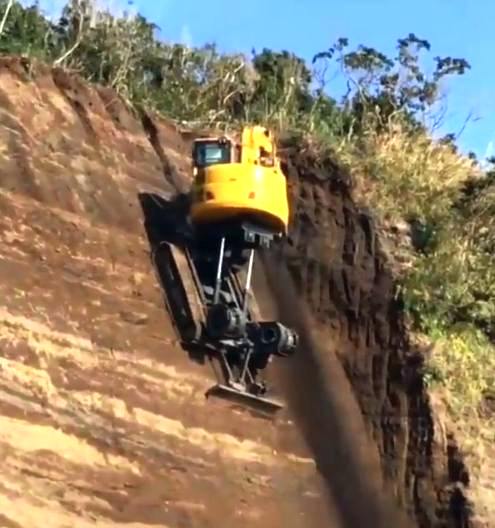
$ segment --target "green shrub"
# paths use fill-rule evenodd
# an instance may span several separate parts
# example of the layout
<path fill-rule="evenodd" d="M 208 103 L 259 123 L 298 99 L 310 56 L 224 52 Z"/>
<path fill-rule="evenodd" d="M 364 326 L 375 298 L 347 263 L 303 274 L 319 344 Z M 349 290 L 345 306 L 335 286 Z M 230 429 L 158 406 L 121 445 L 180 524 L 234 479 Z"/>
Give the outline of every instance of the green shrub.
<path fill-rule="evenodd" d="M 482 332 L 469 325 L 461 325 L 452 327 L 447 330 L 430 322 L 429 335 L 436 341 L 427 368 L 426 380 L 433 386 L 441 387 L 445 395 L 444 399 L 452 416 L 458 419 L 477 422 L 481 417 L 485 417 L 495 425 L 495 418 L 484 412 L 484 406 L 486 399 L 495 397 L 495 349 Z M 493 429 L 493 438 L 495 441 L 495 429 Z"/>

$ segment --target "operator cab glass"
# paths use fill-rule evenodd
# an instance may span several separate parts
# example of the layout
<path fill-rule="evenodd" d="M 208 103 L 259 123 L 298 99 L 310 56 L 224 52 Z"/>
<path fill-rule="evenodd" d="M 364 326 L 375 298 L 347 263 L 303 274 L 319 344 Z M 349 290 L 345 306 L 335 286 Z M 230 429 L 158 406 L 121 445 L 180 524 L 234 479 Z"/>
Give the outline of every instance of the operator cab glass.
<path fill-rule="evenodd" d="M 231 161 L 231 143 L 228 141 L 203 141 L 195 144 L 193 154 L 195 167 L 202 168 L 212 165 L 230 163 Z"/>

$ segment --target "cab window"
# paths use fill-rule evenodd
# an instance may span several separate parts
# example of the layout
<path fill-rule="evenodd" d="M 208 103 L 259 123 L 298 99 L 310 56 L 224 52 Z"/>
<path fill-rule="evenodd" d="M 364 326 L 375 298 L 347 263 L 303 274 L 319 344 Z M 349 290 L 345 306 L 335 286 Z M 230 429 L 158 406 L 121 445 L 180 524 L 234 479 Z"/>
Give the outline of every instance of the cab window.
<path fill-rule="evenodd" d="M 197 167 L 204 167 L 215 164 L 226 163 L 230 163 L 231 161 L 230 143 L 206 142 L 195 144 L 194 153 L 194 162 Z"/>

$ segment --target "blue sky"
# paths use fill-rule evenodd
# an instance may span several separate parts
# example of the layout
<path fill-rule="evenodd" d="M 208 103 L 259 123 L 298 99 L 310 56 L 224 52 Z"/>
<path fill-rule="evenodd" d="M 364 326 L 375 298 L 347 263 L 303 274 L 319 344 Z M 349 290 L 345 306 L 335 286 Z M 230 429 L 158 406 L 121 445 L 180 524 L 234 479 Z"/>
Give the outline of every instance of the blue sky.
<path fill-rule="evenodd" d="M 473 150 L 480 158 L 495 151 L 495 62 L 492 55 L 495 50 L 495 0 L 489 0 L 237 0 L 134 0 L 132 7 L 160 26 L 162 39 L 173 41 L 182 41 L 197 46 L 214 40 L 222 50 L 249 53 L 253 47 L 258 50 L 266 47 L 277 50 L 287 49 L 309 60 L 316 52 L 326 49 L 340 36 L 349 38 L 351 46 L 363 43 L 393 56 L 397 39 L 412 32 L 432 43 L 432 56 L 451 55 L 467 59 L 473 68 L 463 77 L 454 79 L 445 86 L 447 97 L 447 112 L 442 132 L 460 132 L 469 114 L 471 118 L 459 139 L 459 146 L 465 151 Z M 128 0 L 108 0 L 112 6 L 126 6 Z M 58 3 L 64 0 L 42 0 L 40 5 Z"/>

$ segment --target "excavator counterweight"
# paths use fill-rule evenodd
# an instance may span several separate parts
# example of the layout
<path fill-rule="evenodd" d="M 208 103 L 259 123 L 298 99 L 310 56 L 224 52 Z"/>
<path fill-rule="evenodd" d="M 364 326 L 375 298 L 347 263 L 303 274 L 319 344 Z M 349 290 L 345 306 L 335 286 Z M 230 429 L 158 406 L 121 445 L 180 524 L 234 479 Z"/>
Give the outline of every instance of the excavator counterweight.
<path fill-rule="evenodd" d="M 271 413 L 282 408 L 282 404 L 271 396 L 265 382 L 259 379 L 259 373 L 267 367 L 273 357 L 288 357 L 295 352 L 298 342 L 297 333 L 276 321 L 262 321 L 251 291 L 255 254 L 259 248 L 269 248 L 273 242 L 287 234 L 288 214 L 288 203 L 285 177 L 281 170 L 271 133 L 262 127 L 256 126 L 243 129 L 241 145 L 228 138 L 199 138 L 193 144 L 193 165 L 194 181 L 189 200 L 187 232 L 178 240 L 164 240 L 155 248 L 154 259 L 156 268 L 167 298 L 168 307 L 183 343 L 189 350 L 215 358 L 220 367 L 217 384 L 207 392 L 207 396 L 218 396 Z"/>

